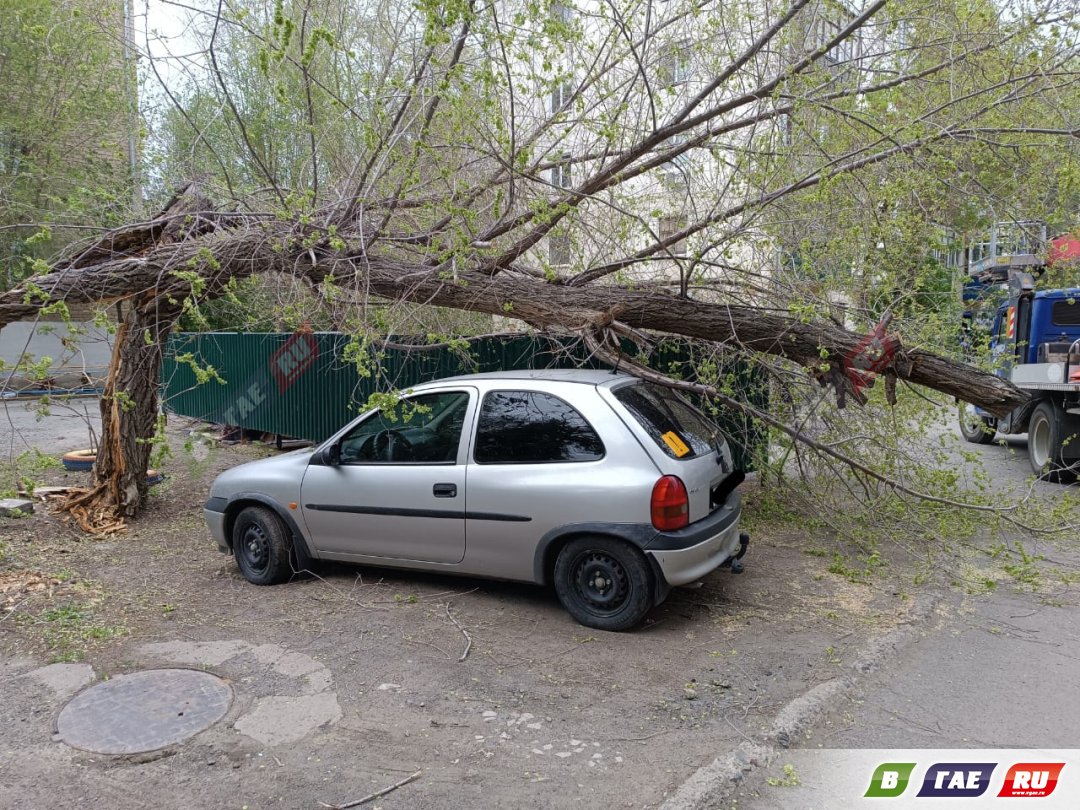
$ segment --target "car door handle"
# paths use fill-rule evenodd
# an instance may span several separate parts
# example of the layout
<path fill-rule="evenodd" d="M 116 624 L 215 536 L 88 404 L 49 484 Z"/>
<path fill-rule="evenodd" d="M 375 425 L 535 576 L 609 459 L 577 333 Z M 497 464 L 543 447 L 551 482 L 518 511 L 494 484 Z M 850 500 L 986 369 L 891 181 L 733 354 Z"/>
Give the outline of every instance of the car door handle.
<path fill-rule="evenodd" d="M 450 483 L 438 483 L 433 485 L 433 496 L 440 498 L 452 498 L 457 496 L 457 488 L 456 484 Z"/>

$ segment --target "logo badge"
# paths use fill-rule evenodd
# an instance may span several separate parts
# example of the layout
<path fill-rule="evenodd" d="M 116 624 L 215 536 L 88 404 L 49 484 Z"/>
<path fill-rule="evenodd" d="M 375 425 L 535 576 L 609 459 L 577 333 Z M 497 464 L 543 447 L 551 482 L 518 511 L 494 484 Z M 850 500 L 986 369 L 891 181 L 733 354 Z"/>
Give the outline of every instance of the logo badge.
<path fill-rule="evenodd" d="M 870 785 L 863 797 L 871 797 L 890 798 L 900 796 L 907 788 L 911 773 L 917 763 L 883 763 L 877 767 L 872 776 Z"/>
<path fill-rule="evenodd" d="M 991 775 L 996 767 L 996 763 L 938 763 L 931 766 L 926 773 L 918 797 L 963 797 L 972 798 L 981 796 L 988 788 Z"/>
<path fill-rule="evenodd" d="M 998 797 L 1042 797 L 1049 796 L 1054 790 L 1065 763 L 1046 763 L 1024 762 L 1012 765 L 1007 771 L 1004 782 Z"/>

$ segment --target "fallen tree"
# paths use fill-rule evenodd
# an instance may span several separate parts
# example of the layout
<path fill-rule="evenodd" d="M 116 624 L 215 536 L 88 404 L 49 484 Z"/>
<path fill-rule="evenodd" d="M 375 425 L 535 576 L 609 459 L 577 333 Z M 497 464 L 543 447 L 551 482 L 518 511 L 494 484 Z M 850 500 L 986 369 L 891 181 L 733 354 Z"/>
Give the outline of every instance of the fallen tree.
<path fill-rule="evenodd" d="M 194 294 L 212 299 L 232 280 L 258 273 L 293 274 L 318 286 L 332 276 L 336 285 L 383 298 L 514 317 L 534 327 L 592 335 L 608 329 L 682 336 L 778 357 L 806 367 L 813 376 L 855 394 L 848 371 L 865 337 L 823 320 L 806 321 L 779 310 L 694 300 L 662 291 L 632 291 L 612 285 L 573 286 L 545 281 L 510 268 L 498 275 L 471 269 L 449 280 L 436 268 L 320 246 L 286 252 L 279 245 L 303 241 L 290 225 L 244 217 L 218 216 L 191 186 L 151 222 L 113 232 L 31 284 L 0 295 L 0 328 L 15 320 L 34 318 L 42 307 L 53 302 L 119 304 L 124 315 L 116 335 L 112 363 L 101 402 L 102 429 L 92 488 L 71 498 L 65 506 L 88 531 L 137 514 L 146 497 L 146 473 L 159 412 L 158 379 L 164 341 L 182 310 L 182 302 Z M 1028 396 L 1003 378 L 920 348 L 906 348 L 894 335 L 895 353 L 877 372 L 946 393 L 1003 416 Z"/>
<path fill-rule="evenodd" d="M 293 277 L 322 299 L 360 309 L 370 300 L 433 305 L 516 319 L 535 328 L 577 333 L 602 345 L 609 333 L 642 341 L 670 334 L 805 369 L 804 381 L 832 386 L 840 401 L 860 400 L 873 372 L 884 376 L 890 398 L 899 379 L 1005 414 L 1026 398 L 1009 382 L 922 345 L 943 335 L 913 334 L 913 319 L 898 318 L 886 352 L 867 357 L 868 336 L 882 312 L 870 299 L 883 294 L 932 312 L 915 294 L 930 241 L 929 212 L 951 217 L 959 175 L 973 204 L 1002 161 L 1047 152 L 1046 142 L 1078 137 L 1067 121 L 1046 123 L 1062 92 L 1071 92 L 1076 44 L 1049 32 L 1069 4 L 1050 0 L 1021 20 L 948 8 L 938 17 L 880 0 L 835 25 L 818 25 L 825 10 L 803 0 L 777 11 L 766 29 L 731 4 L 666 4 L 653 15 L 631 0 L 606 16 L 551 22 L 545 9 L 531 8 L 508 21 L 501 5 L 411 6 L 399 28 L 374 38 L 363 27 L 330 33 L 310 23 L 285 37 L 282 21 L 243 9 L 232 18 L 209 12 L 205 84 L 188 108 L 176 98 L 177 120 L 195 140 L 184 148 L 205 160 L 185 176 L 211 174 L 212 192 L 190 184 L 149 221 L 109 231 L 0 297 L 0 327 L 63 301 L 117 304 L 123 313 L 102 413 L 102 444 L 92 489 L 69 504 L 83 514 L 135 515 L 145 498 L 144 474 L 158 413 L 156 379 L 164 338 L 189 302 L 213 300 L 237 280 L 256 275 Z M 713 14 L 711 34 L 696 35 L 704 75 L 677 89 L 669 77 L 672 37 L 701 14 Z M 259 137 L 243 104 L 268 97 L 302 127 Z M 846 244 L 832 231 L 835 211 L 819 207 L 845 183 L 844 215 L 858 226 Z M 348 35 L 383 71 L 363 71 L 364 87 L 342 64 Z M 855 37 L 873 37 L 880 47 L 838 69 L 835 56 Z M 850 300 L 862 331 L 827 316 L 836 290 Z M 807 276 L 782 277 L 775 253 L 801 266 L 841 244 Z M 229 72 L 225 53 L 249 53 L 264 72 Z M 194 116 L 208 101 L 225 130 L 216 140 Z M 555 69 L 569 47 L 576 55 L 572 71 Z M 834 291 L 818 279 L 826 270 L 839 280 Z M 524 87 L 540 88 L 539 102 L 521 97 Z M 296 81 L 295 95 L 283 91 L 283 76 Z M 918 220 L 921 226 L 909 236 L 899 226 Z M 888 37 L 914 25 L 897 44 Z M 384 54 L 374 42 L 394 43 Z"/>
<path fill-rule="evenodd" d="M 107 236 L 82 256 L 63 264 L 54 272 L 34 279 L 34 293 L 20 287 L 0 296 L 0 325 L 35 316 L 42 305 L 37 290 L 49 301 L 129 303 L 140 316 L 118 336 L 117 344 L 158 342 L 159 333 L 167 332 L 178 313 L 177 303 L 192 295 L 192 272 L 202 281 L 201 295 L 211 296 L 230 280 L 260 272 L 296 275 L 318 285 L 331 276 L 337 286 L 363 290 L 378 297 L 514 317 L 536 328 L 553 328 L 571 332 L 616 323 L 634 329 L 683 336 L 782 357 L 828 377 L 822 366 L 841 369 L 866 338 L 825 320 L 803 321 L 780 309 L 698 301 L 663 291 L 634 291 L 611 285 L 574 286 L 548 282 L 512 269 L 498 275 L 472 270 L 447 281 L 440 269 L 322 246 L 286 252 L 279 245 L 303 241 L 303 233 L 278 222 L 222 224 L 208 208 L 201 213 L 208 227 L 178 242 L 169 237 L 159 241 L 155 233 L 169 234 L 168 225 L 188 216 L 167 211 L 145 228 L 146 242 L 133 256 L 127 228 Z M 1026 394 L 1001 377 L 918 347 L 905 349 L 900 342 L 895 358 L 879 370 L 977 405 L 994 414 L 1003 416 L 1026 399 Z M 111 253 L 106 247 L 114 239 L 125 246 Z M 130 366 L 122 352 L 113 368 Z M 144 330 L 153 327 L 153 341 L 147 341 Z"/>

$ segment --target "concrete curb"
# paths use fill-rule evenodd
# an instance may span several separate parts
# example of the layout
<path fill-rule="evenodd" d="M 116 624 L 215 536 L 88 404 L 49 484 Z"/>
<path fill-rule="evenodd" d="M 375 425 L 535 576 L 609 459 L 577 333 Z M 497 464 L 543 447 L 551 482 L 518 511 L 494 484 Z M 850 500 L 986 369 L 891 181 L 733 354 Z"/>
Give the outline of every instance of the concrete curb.
<path fill-rule="evenodd" d="M 852 693 L 864 677 L 873 673 L 917 636 L 920 628 L 933 613 L 941 601 L 936 595 L 919 598 L 905 623 L 867 642 L 843 675 L 820 684 L 786 704 L 777 714 L 765 739 L 759 742 L 747 741 L 697 770 L 661 806 L 661 810 L 705 810 L 720 807 L 743 782 L 757 770 L 763 770 L 780 756 L 782 751 L 794 744 L 822 717 L 834 708 L 839 701 Z"/>

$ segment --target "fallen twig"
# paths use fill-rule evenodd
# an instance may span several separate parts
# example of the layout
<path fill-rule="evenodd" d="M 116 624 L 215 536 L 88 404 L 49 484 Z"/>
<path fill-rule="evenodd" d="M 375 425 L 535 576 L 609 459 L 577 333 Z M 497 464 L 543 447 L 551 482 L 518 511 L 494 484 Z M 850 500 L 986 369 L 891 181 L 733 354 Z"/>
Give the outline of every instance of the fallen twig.
<path fill-rule="evenodd" d="M 354 801 L 343 804 L 330 804 L 319 801 L 319 804 L 323 807 L 332 810 L 346 810 L 350 808 L 356 807 L 379 798 L 415 780 L 421 775 L 422 771 L 418 770 L 409 776 L 393 785 Z"/>
<path fill-rule="evenodd" d="M 28 596 L 12 606 L 13 607 L 8 608 L 8 612 L 2 617 L 0 617 L 0 623 L 2 623 L 12 616 L 22 605 L 31 598 Z"/>
<path fill-rule="evenodd" d="M 428 642 L 417 640 L 402 634 L 402 639 L 409 643 L 426 646 L 431 648 L 439 652 L 449 660 L 453 656 L 441 648 Z"/>
<path fill-rule="evenodd" d="M 470 634 L 466 630 L 453 616 L 450 611 L 450 602 L 445 605 L 446 614 L 455 626 L 461 631 L 467 642 L 465 649 L 458 660 L 463 661 L 466 659 L 471 649 L 472 641 Z"/>

